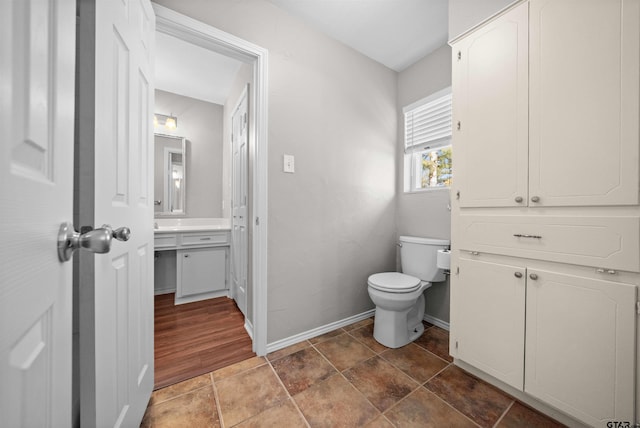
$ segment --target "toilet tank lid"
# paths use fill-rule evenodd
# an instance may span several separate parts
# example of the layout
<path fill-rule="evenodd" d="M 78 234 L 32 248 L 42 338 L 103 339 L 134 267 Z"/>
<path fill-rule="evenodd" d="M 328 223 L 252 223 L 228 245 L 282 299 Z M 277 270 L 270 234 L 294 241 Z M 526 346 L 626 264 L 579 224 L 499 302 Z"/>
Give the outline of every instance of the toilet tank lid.
<path fill-rule="evenodd" d="M 441 239 L 429 238 L 418 237 L 406 236 L 400 236 L 398 241 L 403 242 L 421 244 L 427 245 L 448 246 L 450 245 L 450 241 Z"/>

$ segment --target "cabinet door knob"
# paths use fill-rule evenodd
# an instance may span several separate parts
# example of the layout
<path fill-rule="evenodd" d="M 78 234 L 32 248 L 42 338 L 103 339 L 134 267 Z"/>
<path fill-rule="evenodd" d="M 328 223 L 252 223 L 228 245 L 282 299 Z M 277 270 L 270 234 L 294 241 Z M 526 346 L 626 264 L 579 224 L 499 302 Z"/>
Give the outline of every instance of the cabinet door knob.
<path fill-rule="evenodd" d="M 534 273 L 531 273 L 529 276 L 529 278 L 533 280 L 537 280 L 538 279 L 538 275 Z"/>
<path fill-rule="evenodd" d="M 523 197 L 520 196 L 516 196 L 514 200 L 516 201 L 514 202 L 521 203 L 523 202 Z"/>
<path fill-rule="evenodd" d="M 535 202 L 539 202 L 540 201 L 540 197 L 538 196 L 532 196 L 531 199 L 531 201 L 535 203 Z"/>
<path fill-rule="evenodd" d="M 521 272 L 515 272 L 514 275 L 517 278 L 522 278 L 523 276 Z"/>
<path fill-rule="evenodd" d="M 185 254 L 184 257 L 187 258 L 189 257 L 189 254 Z"/>

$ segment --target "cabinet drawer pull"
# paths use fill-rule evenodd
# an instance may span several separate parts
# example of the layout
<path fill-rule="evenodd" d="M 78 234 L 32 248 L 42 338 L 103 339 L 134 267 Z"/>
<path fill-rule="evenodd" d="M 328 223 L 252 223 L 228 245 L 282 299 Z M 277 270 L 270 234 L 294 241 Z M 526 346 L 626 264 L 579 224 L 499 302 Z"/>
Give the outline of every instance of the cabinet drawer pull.
<path fill-rule="evenodd" d="M 210 240 L 211 240 L 211 237 L 207 237 L 203 238 L 200 238 L 201 241 Z"/>
<path fill-rule="evenodd" d="M 541 239 L 542 237 L 541 235 L 537 235 L 521 234 L 515 234 L 512 236 L 519 238 L 528 238 L 537 239 Z"/>
<path fill-rule="evenodd" d="M 515 272 L 514 275 L 517 278 L 522 278 L 523 276 L 521 272 Z"/>
<path fill-rule="evenodd" d="M 189 254 L 185 254 L 184 257 L 187 258 L 189 257 Z"/>
<path fill-rule="evenodd" d="M 521 203 L 523 202 L 523 197 L 520 196 L 516 196 L 514 200 L 516 201 L 514 202 Z"/>
<path fill-rule="evenodd" d="M 531 273 L 529 276 L 529 278 L 533 280 L 537 280 L 538 279 L 538 275 L 534 273 Z"/>
<path fill-rule="evenodd" d="M 478 251 L 469 251 L 469 254 L 476 256 L 480 254 L 479 253 Z"/>
<path fill-rule="evenodd" d="M 532 196 L 531 199 L 531 201 L 535 203 L 540 201 L 540 197 L 538 196 Z"/>

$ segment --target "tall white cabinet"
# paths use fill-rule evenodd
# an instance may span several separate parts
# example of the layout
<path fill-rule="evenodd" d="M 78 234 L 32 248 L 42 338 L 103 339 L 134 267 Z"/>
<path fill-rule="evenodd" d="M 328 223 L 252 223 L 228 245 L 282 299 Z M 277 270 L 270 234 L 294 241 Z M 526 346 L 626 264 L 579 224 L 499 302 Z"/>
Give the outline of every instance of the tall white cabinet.
<path fill-rule="evenodd" d="M 452 195 L 451 353 L 454 358 L 535 399 L 591 426 L 604 426 L 611 421 L 640 422 L 638 333 L 640 329 L 638 295 L 640 280 L 640 0 L 532 0 L 519 2 L 451 42 L 453 55 L 453 151 L 455 168 Z"/>

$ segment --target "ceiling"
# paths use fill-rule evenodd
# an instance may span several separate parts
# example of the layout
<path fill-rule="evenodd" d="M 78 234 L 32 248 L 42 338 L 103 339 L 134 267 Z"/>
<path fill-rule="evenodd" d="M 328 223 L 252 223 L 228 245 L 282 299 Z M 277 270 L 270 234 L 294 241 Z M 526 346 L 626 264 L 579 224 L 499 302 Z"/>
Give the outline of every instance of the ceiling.
<path fill-rule="evenodd" d="M 395 71 L 401 71 L 445 44 L 448 36 L 448 0 L 267 0 L 273 4 L 304 21 L 309 25 Z M 165 34 L 156 32 L 156 88 L 162 90 L 218 104 L 224 104 L 236 75 L 242 63 L 236 60 Z"/>
<path fill-rule="evenodd" d="M 157 89 L 221 105 L 225 102 L 242 62 L 162 33 L 156 31 L 156 40 L 155 85 Z"/>
<path fill-rule="evenodd" d="M 301 19 L 322 32 L 396 71 L 401 71 L 446 43 L 448 35 L 448 0 L 267 0 Z"/>

